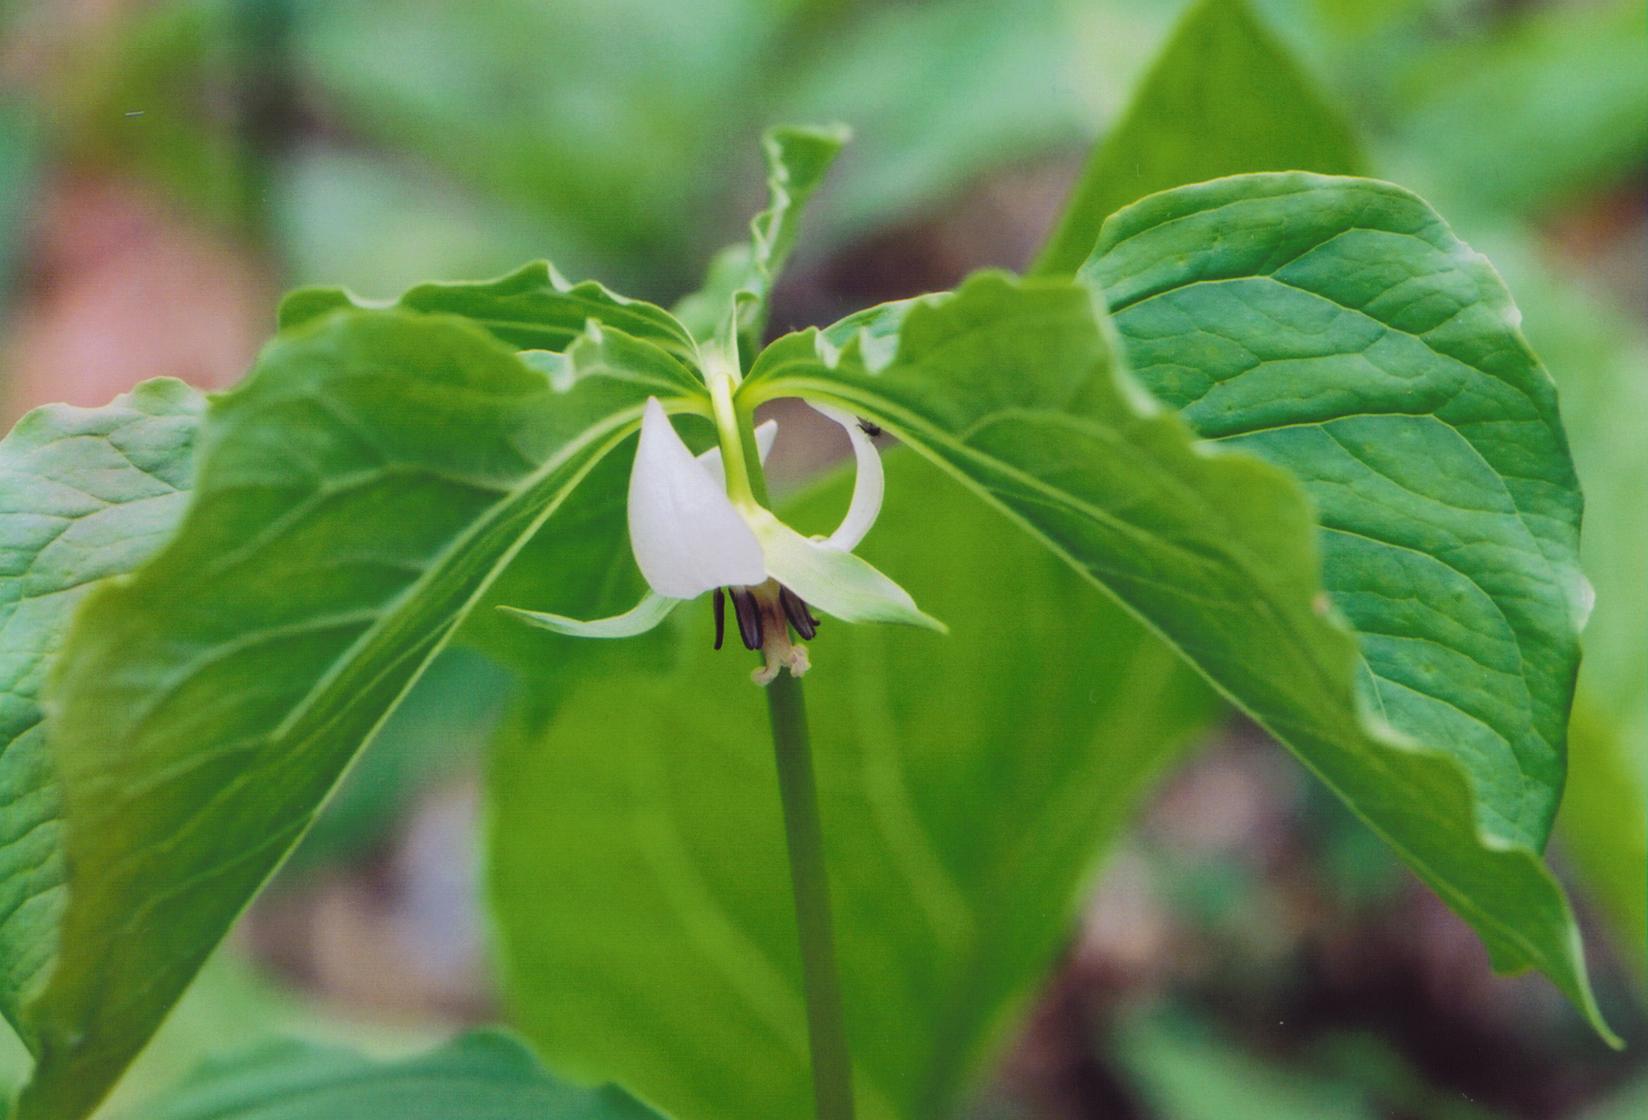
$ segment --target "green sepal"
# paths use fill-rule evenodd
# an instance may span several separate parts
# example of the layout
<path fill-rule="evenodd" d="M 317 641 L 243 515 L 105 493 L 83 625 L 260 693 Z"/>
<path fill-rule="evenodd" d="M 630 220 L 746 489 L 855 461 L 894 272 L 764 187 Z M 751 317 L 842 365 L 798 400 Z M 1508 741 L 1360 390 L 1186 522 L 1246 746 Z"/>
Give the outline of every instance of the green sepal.
<path fill-rule="evenodd" d="M 649 592 L 633 608 L 620 614 L 600 619 L 580 620 L 557 614 L 501 605 L 497 610 L 531 625 L 556 633 L 579 638 L 606 639 L 621 639 L 635 637 L 649 632 L 664 622 L 682 601 Z"/>

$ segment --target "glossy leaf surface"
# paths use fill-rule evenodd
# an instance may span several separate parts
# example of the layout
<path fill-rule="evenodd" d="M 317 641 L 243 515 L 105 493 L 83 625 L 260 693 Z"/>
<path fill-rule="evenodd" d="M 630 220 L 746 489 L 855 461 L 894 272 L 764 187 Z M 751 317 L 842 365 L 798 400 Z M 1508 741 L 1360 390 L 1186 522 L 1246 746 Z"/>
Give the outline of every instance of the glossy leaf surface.
<path fill-rule="evenodd" d="M 1545 843 L 1563 785 L 1565 729 L 1590 591 L 1578 569 L 1579 493 L 1550 378 L 1519 334 L 1519 314 L 1487 261 L 1461 243 L 1420 199 L 1387 183 L 1267 174 L 1186 188 L 1139 203 L 1108 223 L 1083 276 L 1105 295 L 1137 376 L 1206 438 L 1261 454 L 1299 477 L 1318 507 L 1326 589 L 1361 635 L 1362 673 L 1380 717 L 1419 741 L 1441 745 L 1466 765 L 1478 791 L 1482 823 L 1498 837 L 1538 850 Z"/>

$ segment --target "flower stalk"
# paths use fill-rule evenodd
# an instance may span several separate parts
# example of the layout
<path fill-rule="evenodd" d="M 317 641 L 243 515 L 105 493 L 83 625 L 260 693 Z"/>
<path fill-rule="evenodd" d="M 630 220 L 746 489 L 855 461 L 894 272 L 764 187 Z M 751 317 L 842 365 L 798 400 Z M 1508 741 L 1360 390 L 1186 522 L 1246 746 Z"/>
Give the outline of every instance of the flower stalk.
<path fill-rule="evenodd" d="M 802 682 L 796 674 L 774 673 L 765 688 L 777 771 L 801 960 L 816 1120 L 852 1120 L 854 1113 L 851 1064 L 837 964 L 822 832 Z M 734 428 L 741 446 L 740 462 L 753 465 L 746 476 L 749 492 L 765 505 L 768 500 L 767 487 L 749 416 L 735 417 Z M 734 476 L 733 459 L 723 444 L 728 480 Z M 717 404 L 718 429 L 721 414 Z"/>
<path fill-rule="evenodd" d="M 765 689 L 774 744 L 801 956 L 803 987 L 806 1002 L 815 1109 L 818 1120 L 851 1120 L 854 1114 L 852 1072 L 836 958 L 822 834 L 801 680 L 792 675 L 778 674 Z"/>

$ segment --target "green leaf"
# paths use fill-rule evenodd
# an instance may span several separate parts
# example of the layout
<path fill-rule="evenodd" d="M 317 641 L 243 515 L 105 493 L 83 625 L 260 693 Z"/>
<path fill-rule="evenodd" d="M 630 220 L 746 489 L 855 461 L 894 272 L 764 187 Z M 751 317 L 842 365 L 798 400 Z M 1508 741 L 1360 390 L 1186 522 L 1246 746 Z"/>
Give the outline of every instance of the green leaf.
<path fill-rule="evenodd" d="M 546 262 L 532 262 L 495 281 L 427 283 L 407 291 L 392 306 L 411 311 L 461 315 L 509 346 L 525 347 L 520 358 L 554 379 L 646 369 L 663 379 L 681 376 L 684 368 L 699 369 L 701 360 L 696 341 L 679 320 L 656 306 L 619 295 L 592 281 L 570 284 Z M 620 454 L 595 466 L 591 485 L 580 487 L 557 513 L 555 528 L 535 534 L 468 617 L 454 641 L 479 650 L 544 689 L 553 689 L 561 665 L 544 655 L 541 639 L 515 619 L 503 617 L 499 607 L 558 605 L 557 612 L 601 617 L 633 606 L 645 585 L 630 557 L 625 509 L 630 456 Z M 344 307 L 364 309 L 380 306 L 332 286 L 291 292 L 281 303 L 280 324 L 288 330 Z M 563 651 L 561 656 L 591 657 L 590 651 Z"/>
<path fill-rule="evenodd" d="M 594 281 L 570 283 L 546 262 L 538 260 L 492 281 L 428 283 L 412 287 L 390 306 L 409 311 L 462 316 L 516 349 L 564 352 L 583 332 L 590 321 L 613 328 L 695 363 L 698 349 L 692 337 L 671 314 L 651 304 L 619 295 Z M 290 329 L 342 307 L 383 308 L 380 302 L 363 300 L 338 287 L 313 287 L 290 292 L 281 302 L 278 318 L 281 329 Z"/>
<path fill-rule="evenodd" d="M 952 1115 L 1063 946 L 1097 855 L 1126 822 L 1144 789 L 1217 710 L 1210 694 L 1168 651 L 1081 579 L 913 455 L 889 453 L 886 507 L 863 550 L 953 625 L 949 637 L 898 627 L 826 625 L 811 645 L 814 667 L 806 679 L 848 1019 L 864 1119 Z M 760 693 L 748 684 L 748 654 L 711 650 L 711 620 L 700 604 L 633 646 L 652 655 L 653 671 L 586 675 L 549 716 L 523 705 L 489 775 L 490 888 L 508 994 L 516 1019 L 553 1067 L 583 1076 L 612 1077 L 684 1119 L 758 1120 L 807 1114 L 810 1098 L 805 1025 L 776 779 Z M 834 523 L 850 489 L 843 477 L 783 512 L 805 528 Z"/>
<path fill-rule="evenodd" d="M 806 205 L 851 134 L 843 125 L 823 127 L 784 126 L 767 131 L 761 139 L 767 167 L 768 205 L 751 223 L 751 262 L 754 269 L 750 292 L 755 298 L 753 317 L 746 311 L 744 319 L 755 318 L 757 327 L 763 324 L 772 288 L 794 247 Z"/>
<path fill-rule="evenodd" d="M 1521 317 L 1488 262 L 1459 241 L 1421 199 L 1379 182 L 1284 174 L 1243 177 L 1172 191 L 1131 207 L 1108 222 L 1082 277 L 1106 297 L 1135 374 L 1203 436 L 1262 455 L 1299 478 L 1317 506 L 1326 590 L 1361 636 L 1362 678 L 1376 712 L 1411 738 L 1449 750 L 1473 778 L 1482 824 L 1491 835 L 1539 851 L 1549 834 L 1563 784 L 1565 732 L 1589 590 L 1578 568 L 1579 493 L 1550 378 L 1516 329 Z"/>
<path fill-rule="evenodd" d="M 699 338 L 716 339 L 726 348 L 735 332 L 746 362 L 757 353 L 770 309 L 772 290 L 795 244 L 805 206 L 851 134 L 843 126 L 809 127 L 786 126 L 766 131 L 762 141 L 767 168 L 768 206 L 751 221 L 749 244 L 729 246 L 714 258 L 703 289 L 684 298 L 675 310 Z"/>
<path fill-rule="evenodd" d="M 25 1013 L 41 1044 L 41 1060 L 19 1116 L 71 1120 L 91 1108 L 153 1030 L 213 946 L 303 832 L 349 763 L 496 575 L 594 464 L 634 429 L 649 394 L 680 408 L 706 408 L 700 381 L 677 365 L 610 376 L 570 368 L 572 379 L 552 381 L 461 320 L 386 312 L 330 315 L 276 339 L 244 386 L 212 402 L 203 431 L 194 501 L 173 542 L 134 576 L 104 584 L 88 595 L 55 668 L 47 698 L 54 755 L 63 782 L 71 882 L 57 968 Z"/>
<path fill-rule="evenodd" d="M 1108 223 L 1101 270 L 1129 286 L 1113 292 L 1132 349 L 1157 338 L 1144 366 L 1171 398 L 1172 371 L 1207 390 L 1206 434 L 1225 434 L 1215 371 L 1257 334 L 1306 351 L 1258 365 L 1251 384 L 1229 369 L 1254 412 L 1237 431 L 1277 425 L 1280 437 L 1312 439 L 1331 416 L 1344 415 L 1343 443 L 1370 466 L 1343 479 L 1328 516 L 1382 499 L 1413 518 L 1413 540 L 1390 528 L 1393 557 L 1321 540 L 1301 482 L 1261 459 L 1197 440 L 1183 419 L 1162 411 L 1121 372 L 1093 296 L 1077 285 L 980 275 L 957 292 L 895 307 L 897 352 L 886 335 L 840 348 L 811 331 L 775 342 L 744 381 L 745 406 L 792 394 L 822 399 L 878 422 L 957 475 L 1145 620 L 1330 786 L 1480 933 L 1499 969 L 1540 968 L 1607 1034 L 1591 996 L 1572 910 L 1534 849 L 1557 793 L 1537 783 L 1559 771 L 1556 743 L 1525 734 L 1523 721 L 1551 722 L 1571 688 L 1581 585 L 1574 562 L 1578 504 L 1548 382 L 1510 323 L 1510 302 L 1484 263 L 1444 236 L 1440 223 L 1406 194 L 1378 184 L 1288 175 L 1225 180 L 1154 197 Z M 1362 410 L 1396 378 L 1380 374 L 1381 342 L 1407 357 L 1410 411 L 1446 410 L 1446 418 L 1412 423 L 1534 441 L 1520 454 L 1506 441 L 1466 475 L 1451 473 L 1472 460 L 1447 440 L 1369 447 Z M 1296 321 L 1295 288 L 1261 278 L 1260 290 L 1277 297 L 1223 318 L 1170 317 L 1176 299 L 1247 308 L 1219 275 L 1242 276 L 1266 266 L 1367 309 L 1359 313 L 1317 297 Z M 1520 631 L 1472 633 L 1479 600 L 1460 591 L 1437 556 L 1473 577 Z M 1187 234 L 1198 213 L 1243 215 L 1241 204 L 1206 212 L 1201 204 L 1247 194 L 1263 221 Z M 1371 245 L 1310 226 L 1322 214 L 1375 225 Z M 1454 359 L 1453 396 L 1426 383 L 1446 351 L 1490 365 L 1485 371 Z M 1457 699 L 1485 726 L 1460 744 L 1446 706 Z M 1411 222 L 1399 237 L 1377 232 L 1381 199 Z M 1297 455 L 1313 491 L 1327 499 L 1334 481 Z M 1504 679 L 1527 678 L 1520 705 L 1504 706 Z M 1409 680 L 1413 696 L 1392 704 L 1384 681 Z M 1509 787 L 1478 782 L 1487 768 L 1523 779 Z M 1372 625 L 1358 642 L 1340 612 Z M 1475 554 L 1458 544 L 1481 539 L 1490 545 Z"/>
<path fill-rule="evenodd" d="M 469 1032 L 429 1054 L 394 1062 L 376 1062 L 345 1050 L 289 1041 L 206 1066 L 181 1087 L 144 1110 L 143 1120 L 422 1120 L 448 1120 L 459 1115 L 469 1120 L 660 1120 L 660 1114 L 613 1087 L 590 1089 L 569 1085 L 547 1075 L 520 1042 L 498 1031 Z"/>
<path fill-rule="evenodd" d="M 1360 173 L 1366 165 L 1350 126 L 1313 80 L 1260 23 L 1245 0 L 1202 0 L 1188 11 L 1135 93 L 1127 112 L 1094 151 L 1059 221 L 1031 270 L 1036 275 L 1072 274 L 1089 256 L 1105 217 L 1132 201 L 1165 189 L 1239 173 L 1276 170 L 1301 170 L 1347 174 Z"/>
<path fill-rule="evenodd" d="M 0 802 L 6 806 L 0 833 L 0 1012 L 21 1030 L 20 1007 L 49 965 L 64 899 L 59 791 L 48 752 L 39 695 L 48 664 L 61 645 L 75 607 L 99 579 L 132 571 L 158 549 L 181 518 L 191 471 L 191 451 L 202 400 L 197 392 L 176 381 L 157 379 L 97 410 L 53 405 L 29 412 L 0 444 L 0 635 L 7 653 L 0 661 Z"/>

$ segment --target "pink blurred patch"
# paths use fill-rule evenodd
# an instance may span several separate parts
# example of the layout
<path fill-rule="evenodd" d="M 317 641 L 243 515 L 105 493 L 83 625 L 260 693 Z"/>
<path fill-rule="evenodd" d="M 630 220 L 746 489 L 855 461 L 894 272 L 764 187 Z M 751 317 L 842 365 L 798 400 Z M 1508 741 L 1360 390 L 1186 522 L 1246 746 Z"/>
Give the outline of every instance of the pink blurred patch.
<path fill-rule="evenodd" d="M 204 388 L 221 388 L 239 378 L 272 328 L 276 289 L 250 253 L 224 236 L 189 225 L 167 211 L 130 183 L 66 174 L 44 191 L 25 286 L 12 310 L 10 330 L 0 362 L 8 372 L 5 407 L 9 419 L 38 404 L 55 401 L 97 406 L 147 377 L 174 376 Z"/>

